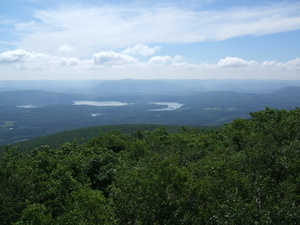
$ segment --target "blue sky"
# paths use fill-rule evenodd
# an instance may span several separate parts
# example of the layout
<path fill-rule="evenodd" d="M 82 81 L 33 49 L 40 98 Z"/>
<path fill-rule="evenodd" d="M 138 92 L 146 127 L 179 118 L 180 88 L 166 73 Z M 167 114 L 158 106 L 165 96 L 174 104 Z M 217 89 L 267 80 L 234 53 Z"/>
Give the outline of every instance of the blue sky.
<path fill-rule="evenodd" d="M 300 79 L 300 0 L 255 0 L 251 1 L 235 0 L 187 0 L 153 1 L 130 0 L 96 1 L 64 0 L 60 1 L 46 0 L 0 0 L 0 80 L 103 79 L 122 79 L 126 78 L 145 79 Z"/>

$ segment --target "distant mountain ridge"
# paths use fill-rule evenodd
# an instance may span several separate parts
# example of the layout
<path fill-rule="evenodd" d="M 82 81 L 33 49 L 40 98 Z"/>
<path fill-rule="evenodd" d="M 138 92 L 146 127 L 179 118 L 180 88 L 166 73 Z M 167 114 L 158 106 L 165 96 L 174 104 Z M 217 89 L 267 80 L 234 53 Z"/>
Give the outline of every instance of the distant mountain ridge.
<path fill-rule="evenodd" d="M 160 94 L 170 94 L 179 93 L 181 94 L 188 93 L 188 94 L 197 92 L 218 91 L 230 91 L 238 93 L 270 93 L 282 88 L 292 86 L 300 86 L 300 81 L 295 81 L 259 80 L 137 80 L 126 79 L 122 80 L 113 80 L 105 81 L 93 87 L 88 89 L 88 94 L 95 94 L 103 96 L 114 95 L 119 95 Z"/>
<path fill-rule="evenodd" d="M 168 93 L 181 93 L 192 90 L 189 88 L 181 85 L 172 81 L 158 80 L 135 80 L 127 79 L 125 80 L 105 81 L 98 85 L 90 89 L 90 93 L 99 95 L 103 96 L 112 95 L 154 95 Z"/>
<path fill-rule="evenodd" d="M 279 89 L 275 91 L 274 92 L 274 93 L 283 94 L 293 94 L 293 95 L 295 94 L 300 95 L 300 87 L 296 86 L 286 86 L 288 87 L 284 87 Z"/>
<path fill-rule="evenodd" d="M 171 79 L 159 79 L 155 80 L 139 79 L 125 79 L 121 80 L 38 80 L 26 81 L 20 80 L 0 81 L 0 92 L 14 90 L 40 90 L 54 92 L 78 94 L 101 94 L 102 96 L 111 94 L 115 95 L 142 94 L 153 94 L 172 93 L 176 92 L 180 93 L 206 91 L 233 91 L 239 93 L 269 93 L 285 87 L 294 86 L 300 86 L 300 80 L 250 80 L 238 79 L 234 80 L 222 79 L 217 80 L 201 79 L 181 80 Z"/>

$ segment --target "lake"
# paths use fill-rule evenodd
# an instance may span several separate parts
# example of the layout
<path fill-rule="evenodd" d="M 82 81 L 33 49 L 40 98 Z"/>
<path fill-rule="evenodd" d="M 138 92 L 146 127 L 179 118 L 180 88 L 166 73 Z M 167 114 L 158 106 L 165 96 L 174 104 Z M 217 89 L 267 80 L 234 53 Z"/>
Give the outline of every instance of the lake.
<path fill-rule="evenodd" d="M 92 117 L 96 117 L 102 115 L 101 113 L 92 113 L 91 115 Z"/>
<path fill-rule="evenodd" d="M 118 106 L 122 106 L 131 105 L 134 103 L 128 103 L 116 101 L 73 101 L 73 105 L 79 105 L 94 106 L 103 107 L 114 106 L 112 107 Z M 170 110 L 174 110 L 178 109 L 184 105 L 184 104 L 179 103 L 175 102 L 149 102 L 149 104 L 153 104 L 162 106 L 166 106 L 163 108 L 149 110 L 152 111 L 161 111 Z M 99 115 L 93 114 L 93 118 L 94 117 Z"/>
<path fill-rule="evenodd" d="M 29 108 L 27 109 L 32 108 L 37 108 L 40 106 L 32 105 L 20 105 L 15 107 L 22 108 Z"/>
<path fill-rule="evenodd" d="M 157 109 L 153 109 L 149 111 L 160 111 L 171 110 L 175 110 L 182 107 L 184 104 L 179 103 L 175 102 L 148 102 L 151 104 L 166 106 L 165 108 Z"/>
<path fill-rule="evenodd" d="M 108 106 L 122 106 L 129 105 L 129 103 L 127 103 L 116 101 L 73 101 L 73 105 L 80 105 L 97 106 L 101 107 Z"/>

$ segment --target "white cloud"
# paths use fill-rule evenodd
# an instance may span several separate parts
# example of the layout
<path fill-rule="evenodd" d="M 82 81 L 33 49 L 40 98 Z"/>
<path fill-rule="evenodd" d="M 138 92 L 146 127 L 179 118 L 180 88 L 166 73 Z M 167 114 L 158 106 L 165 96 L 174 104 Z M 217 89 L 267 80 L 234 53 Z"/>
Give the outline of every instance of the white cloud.
<path fill-rule="evenodd" d="M 173 57 L 166 55 L 168 56 L 156 56 L 152 57 L 148 60 L 148 64 L 166 64 L 179 63 L 184 61 L 184 58 L 181 56 L 177 55 Z"/>
<path fill-rule="evenodd" d="M 152 47 L 152 48 L 146 45 L 138 43 L 133 47 L 129 47 L 125 49 L 122 53 L 128 55 L 136 55 L 147 56 L 155 54 L 155 52 L 156 52 L 161 49 L 159 46 Z"/>
<path fill-rule="evenodd" d="M 101 51 L 103 52 L 95 53 L 93 56 L 93 60 L 95 65 L 119 65 L 123 64 L 134 63 L 138 61 L 134 58 L 130 56 L 124 54 L 118 53 L 111 51 Z"/>
<path fill-rule="evenodd" d="M 170 56 L 154 56 L 156 57 L 151 57 L 153 58 L 149 59 L 148 63 L 151 64 L 158 64 L 156 63 L 161 64 L 172 63 L 172 57 Z"/>
<path fill-rule="evenodd" d="M 59 57 L 56 57 L 48 55 L 43 53 L 29 52 L 22 49 L 15 49 L 17 50 L 2 52 L 4 53 L 0 53 L 0 64 L 6 64 L 25 63 L 38 63 L 42 61 L 47 63 L 51 63 L 55 61 L 59 60 Z"/>
<path fill-rule="evenodd" d="M 281 71 L 300 71 L 300 59 L 298 56 L 296 59 L 290 60 L 286 62 L 269 61 L 265 61 L 260 65 L 263 67 L 272 71 L 276 70 Z"/>
<path fill-rule="evenodd" d="M 287 62 L 283 64 L 288 70 L 296 70 L 300 71 L 300 59 L 298 56 L 296 59 L 288 61 Z"/>
<path fill-rule="evenodd" d="M 277 65 L 277 62 L 273 60 L 274 61 L 264 61 L 262 64 L 262 66 L 267 67 L 273 67 Z"/>
<path fill-rule="evenodd" d="M 44 68 L 44 69 L 49 67 L 49 65 L 64 66 L 72 66 L 77 65 L 81 63 L 79 59 L 71 57 L 72 58 L 61 57 L 48 55 L 43 53 L 29 52 L 22 49 L 17 49 L 17 50 L 0 53 L 0 64 L 7 65 L 16 65 L 16 68 L 23 68 L 21 69 L 27 68 L 31 68 L 33 69 L 38 67 L 40 68 Z"/>
<path fill-rule="evenodd" d="M 22 61 L 28 54 L 25 50 L 19 49 L 16 50 L 3 52 L 4 53 L 0 53 L 0 64 L 2 64 L 18 62 Z"/>
<path fill-rule="evenodd" d="M 139 43 L 149 44 L 154 43 L 189 43 L 216 40 L 222 40 L 235 37 L 247 35 L 260 35 L 295 30 L 300 29 L 300 2 L 289 2 L 289 4 L 276 4 L 263 7 L 241 8 L 235 8 L 216 11 L 198 11 L 191 9 L 167 6 L 163 7 L 158 7 L 152 6 L 147 8 L 143 8 L 135 6 L 127 6 L 121 5 L 117 6 L 85 7 L 81 5 L 80 7 L 68 6 L 50 10 L 37 11 L 35 15 L 35 20 L 26 23 L 16 24 L 15 31 L 19 34 L 20 40 L 17 45 L 21 48 L 38 52 L 45 52 L 48 54 L 54 54 L 64 45 L 68 42 L 68 46 L 76 46 L 73 52 L 75 57 L 86 57 L 97 51 L 112 49 L 124 48 Z M 125 50 L 125 54 L 132 54 L 149 55 L 153 52 L 158 51 L 157 47 L 152 48 L 140 44 Z"/>

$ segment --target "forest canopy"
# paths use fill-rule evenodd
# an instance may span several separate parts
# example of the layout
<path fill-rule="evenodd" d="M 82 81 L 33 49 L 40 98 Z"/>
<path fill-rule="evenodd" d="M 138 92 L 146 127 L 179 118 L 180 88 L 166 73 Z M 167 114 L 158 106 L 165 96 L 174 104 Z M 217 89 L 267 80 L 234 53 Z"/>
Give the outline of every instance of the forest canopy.
<path fill-rule="evenodd" d="M 31 149 L 26 152 L 20 152 L 17 148 L 8 146 L 1 154 L 0 161 L 0 220 L 3 224 L 138 224 L 298 224 L 300 220 L 300 108 L 288 111 L 266 108 L 265 110 L 251 113 L 251 119 L 237 119 L 215 130 L 202 130 L 184 127 L 177 133 L 171 133 L 163 127 L 150 131 L 137 130 L 132 136 L 116 130 L 101 134 L 82 144 L 69 142 L 56 149 L 46 145 Z"/>

